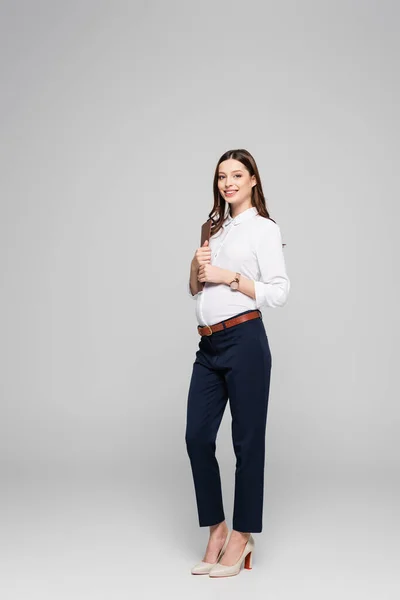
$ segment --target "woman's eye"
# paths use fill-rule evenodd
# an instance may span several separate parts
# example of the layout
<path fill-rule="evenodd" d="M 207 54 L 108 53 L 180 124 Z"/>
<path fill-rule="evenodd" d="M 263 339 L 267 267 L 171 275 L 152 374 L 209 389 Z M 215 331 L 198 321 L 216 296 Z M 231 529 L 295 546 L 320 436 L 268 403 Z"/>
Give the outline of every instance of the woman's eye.
<path fill-rule="evenodd" d="M 240 178 L 241 178 L 241 175 L 239 174 L 235 175 Z"/>

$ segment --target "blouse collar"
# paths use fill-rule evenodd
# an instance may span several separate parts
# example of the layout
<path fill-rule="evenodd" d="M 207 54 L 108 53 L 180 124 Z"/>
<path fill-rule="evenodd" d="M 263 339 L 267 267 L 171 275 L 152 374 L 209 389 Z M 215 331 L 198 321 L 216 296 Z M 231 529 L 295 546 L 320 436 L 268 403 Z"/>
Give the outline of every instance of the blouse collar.
<path fill-rule="evenodd" d="M 229 210 L 226 218 L 223 224 L 223 227 L 225 227 L 231 223 L 232 221 L 234 225 L 235 225 L 239 224 L 256 215 L 258 212 L 256 207 L 252 206 L 239 214 L 234 218 L 231 217 Z"/>

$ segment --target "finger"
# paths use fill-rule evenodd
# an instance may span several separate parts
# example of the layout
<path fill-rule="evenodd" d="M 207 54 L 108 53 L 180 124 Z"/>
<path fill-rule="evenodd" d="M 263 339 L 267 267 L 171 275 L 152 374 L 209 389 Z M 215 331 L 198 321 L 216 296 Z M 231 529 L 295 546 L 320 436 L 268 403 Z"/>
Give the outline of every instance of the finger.
<path fill-rule="evenodd" d="M 199 263 L 200 264 L 204 264 L 205 262 L 209 262 L 211 261 L 211 257 L 209 256 L 199 256 L 197 259 Z"/>

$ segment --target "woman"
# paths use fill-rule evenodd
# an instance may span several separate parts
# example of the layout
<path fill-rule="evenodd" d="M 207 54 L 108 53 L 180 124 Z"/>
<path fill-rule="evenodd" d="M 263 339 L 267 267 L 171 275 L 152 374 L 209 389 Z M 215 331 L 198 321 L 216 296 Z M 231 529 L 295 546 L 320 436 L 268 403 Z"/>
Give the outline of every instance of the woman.
<path fill-rule="evenodd" d="M 252 532 L 262 532 L 262 519 L 265 457 L 265 437 L 271 366 L 271 355 L 267 336 L 262 319 L 261 307 L 281 307 L 286 303 L 291 283 L 286 272 L 280 228 L 268 213 L 257 166 L 250 153 L 242 149 L 225 152 L 219 160 L 214 175 L 214 206 L 208 217 L 213 221 L 210 240 L 197 249 L 191 264 L 189 293 L 196 301 L 196 315 L 200 337 L 188 393 L 185 440 L 192 471 L 200 526 L 210 526 L 210 537 L 203 560 L 192 568 L 192 574 L 207 574 L 211 577 L 238 575 L 243 560 L 246 568 L 251 569 L 254 540 Z M 232 438 L 236 460 L 233 529 L 229 532 L 224 513 L 219 468 L 215 454 L 217 433 L 228 398 L 232 419 Z"/>

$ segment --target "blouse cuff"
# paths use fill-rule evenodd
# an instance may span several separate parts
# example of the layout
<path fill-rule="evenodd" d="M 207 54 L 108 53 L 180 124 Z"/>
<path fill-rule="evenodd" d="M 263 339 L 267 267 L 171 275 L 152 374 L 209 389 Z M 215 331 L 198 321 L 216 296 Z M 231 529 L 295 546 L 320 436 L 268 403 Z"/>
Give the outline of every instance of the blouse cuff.
<path fill-rule="evenodd" d="M 290 283 L 288 278 L 280 278 L 276 277 L 274 282 L 265 283 L 261 281 L 254 281 L 255 289 L 255 298 L 256 308 L 261 309 L 264 305 L 272 308 L 284 306 L 286 304 L 290 288 Z"/>

